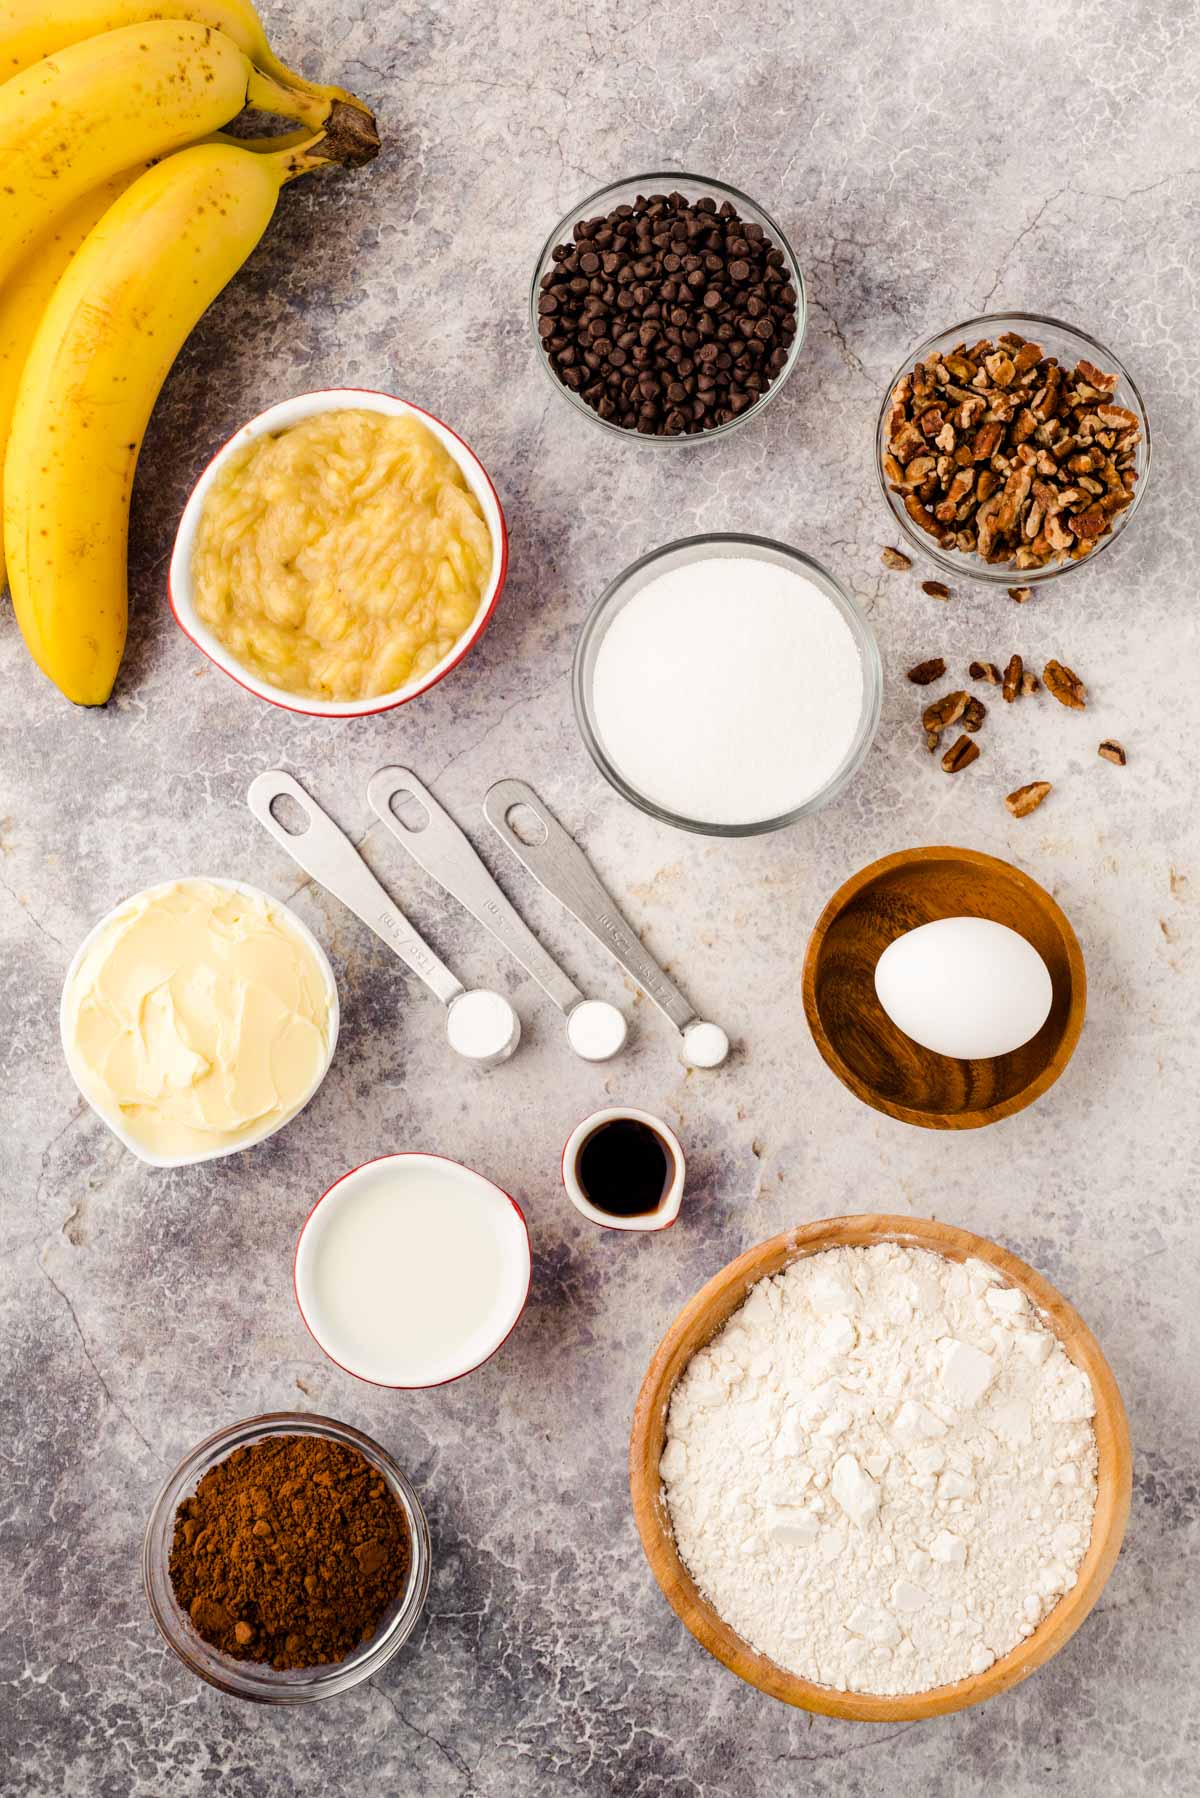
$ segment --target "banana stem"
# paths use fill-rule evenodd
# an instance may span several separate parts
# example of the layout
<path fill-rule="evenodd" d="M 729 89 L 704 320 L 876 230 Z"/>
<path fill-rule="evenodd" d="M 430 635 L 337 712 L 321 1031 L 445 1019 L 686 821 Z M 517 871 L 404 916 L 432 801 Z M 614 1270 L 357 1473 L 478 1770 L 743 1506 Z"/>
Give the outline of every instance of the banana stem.
<path fill-rule="evenodd" d="M 284 86 L 326 101 L 341 101 L 372 117 L 369 108 L 353 94 L 337 86 L 318 84 L 310 81 L 283 63 L 266 47 L 261 54 L 257 51 L 252 53 L 255 61 L 264 74 L 272 78 Z"/>
<path fill-rule="evenodd" d="M 315 88 L 281 69 L 281 79 L 254 66 L 247 84 L 247 103 L 260 110 L 298 119 L 312 129 L 325 131 L 330 141 L 325 160 L 356 166 L 371 160 L 378 151 L 380 142 L 372 113 L 359 101 L 334 88 Z"/>
<path fill-rule="evenodd" d="M 335 102 L 326 125 L 316 132 L 289 132 L 272 139 L 232 139 L 220 133 L 222 140 L 250 153 L 263 156 L 276 165 L 281 185 L 330 165 L 351 167 L 371 160 L 378 150 L 378 141 L 371 122 L 357 109 Z"/>
<path fill-rule="evenodd" d="M 247 104 L 262 111 L 298 119 L 313 128 L 322 128 L 330 110 L 331 100 L 285 84 L 255 67 L 251 72 L 247 85 Z"/>
<path fill-rule="evenodd" d="M 357 167 L 369 162 L 377 155 L 380 145 L 373 118 L 358 107 L 335 100 L 323 128 L 304 146 L 298 146 L 288 152 L 289 168 L 285 179 L 290 180 L 320 167 L 335 164 L 345 167 Z"/>

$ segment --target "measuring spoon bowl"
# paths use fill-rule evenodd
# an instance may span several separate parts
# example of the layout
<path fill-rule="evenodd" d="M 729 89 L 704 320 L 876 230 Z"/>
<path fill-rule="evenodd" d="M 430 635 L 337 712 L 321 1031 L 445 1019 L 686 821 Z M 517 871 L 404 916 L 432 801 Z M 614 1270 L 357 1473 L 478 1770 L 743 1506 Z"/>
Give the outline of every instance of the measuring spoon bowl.
<path fill-rule="evenodd" d="M 509 1059 L 519 1044 L 521 1032 L 520 1018 L 507 998 L 492 989 L 481 988 L 464 991 L 449 1003 L 446 1022 L 447 1038 L 452 1049 L 462 1057 L 482 1067 L 495 1067 Z"/>

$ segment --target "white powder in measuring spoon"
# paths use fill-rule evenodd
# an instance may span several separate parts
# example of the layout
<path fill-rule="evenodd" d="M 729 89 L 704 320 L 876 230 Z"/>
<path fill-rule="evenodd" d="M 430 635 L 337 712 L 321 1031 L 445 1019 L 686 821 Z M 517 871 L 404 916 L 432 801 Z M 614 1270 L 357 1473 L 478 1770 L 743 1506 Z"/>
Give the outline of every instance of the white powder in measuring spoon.
<path fill-rule="evenodd" d="M 864 677 L 857 643 L 841 613 L 816 583 L 797 571 L 754 558 L 712 556 L 651 579 L 615 616 L 600 645 L 593 674 L 592 699 L 598 737 L 608 758 L 632 788 L 667 810 L 700 823 L 749 824 L 781 816 L 811 798 L 831 780 L 852 745 L 862 712 Z"/>

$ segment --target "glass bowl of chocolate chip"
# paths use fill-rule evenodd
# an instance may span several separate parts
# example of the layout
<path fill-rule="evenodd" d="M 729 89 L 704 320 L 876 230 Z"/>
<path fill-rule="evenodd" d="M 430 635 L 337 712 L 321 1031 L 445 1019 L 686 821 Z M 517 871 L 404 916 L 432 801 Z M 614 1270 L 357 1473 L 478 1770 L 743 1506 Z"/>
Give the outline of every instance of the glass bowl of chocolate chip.
<path fill-rule="evenodd" d="M 1144 492 L 1150 460 L 1150 434 L 1144 404 L 1133 378 L 1113 352 L 1086 333 L 1061 321 L 1033 314 L 1009 313 L 978 316 L 929 338 L 907 357 L 885 390 L 877 430 L 877 469 L 884 498 L 906 541 L 949 573 L 1020 590 L 1089 563 L 1127 529 Z"/>
<path fill-rule="evenodd" d="M 424 1605 L 430 1577 L 430 1537 L 421 1504 L 408 1478 L 380 1445 L 343 1422 L 305 1412 L 257 1416 L 216 1432 L 187 1454 L 160 1492 L 148 1522 L 143 1555 L 144 1582 L 153 1619 L 170 1648 L 193 1673 L 224 1692 L 253 1702 L 284 1705 L 306 1703 L 347 1690 L 381 1671 L 414 1632 Z"/>
<path fill-rule="evenodd" d="M 587 197 L 553 227 L 537 261 L 530 294 L 530 314 L 539 361 L 555 388 L 579 411 L 610 430 L 657 445 L 708 441 L 757 416 L 783 386 L 800 354 L 806 317 L 804 281 L 796 257 L 778 224 L 744 193 L 715 179 L 676 171 L 646 174 L 610 184 Z"/>

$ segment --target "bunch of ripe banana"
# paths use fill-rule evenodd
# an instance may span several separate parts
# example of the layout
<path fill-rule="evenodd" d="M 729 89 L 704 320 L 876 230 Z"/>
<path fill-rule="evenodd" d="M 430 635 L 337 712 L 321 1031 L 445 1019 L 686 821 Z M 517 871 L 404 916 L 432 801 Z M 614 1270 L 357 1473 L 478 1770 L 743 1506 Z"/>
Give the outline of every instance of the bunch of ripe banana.
<path fill-rule="evenodd" d="M 326 164 L 366 162 L 379 148 L 373 118 L 352 95 L 305 81 L 275 59 L 250 0 L 0 0 L 0 153 L 6 172 L 0 191 L 0 459 L 3 465 L 3 544 L 15 614 L 33 659 L 68 698 L 84 705 L 103 704 L 111 692 L 125 643 L 128 511 L 138 452 L 159 389 L 191 329 L 263 235 L 285 182 Z M 247 105 L 300 121 L 295 131 L 268 139 L 226 138 L 220 130 Z"/>

